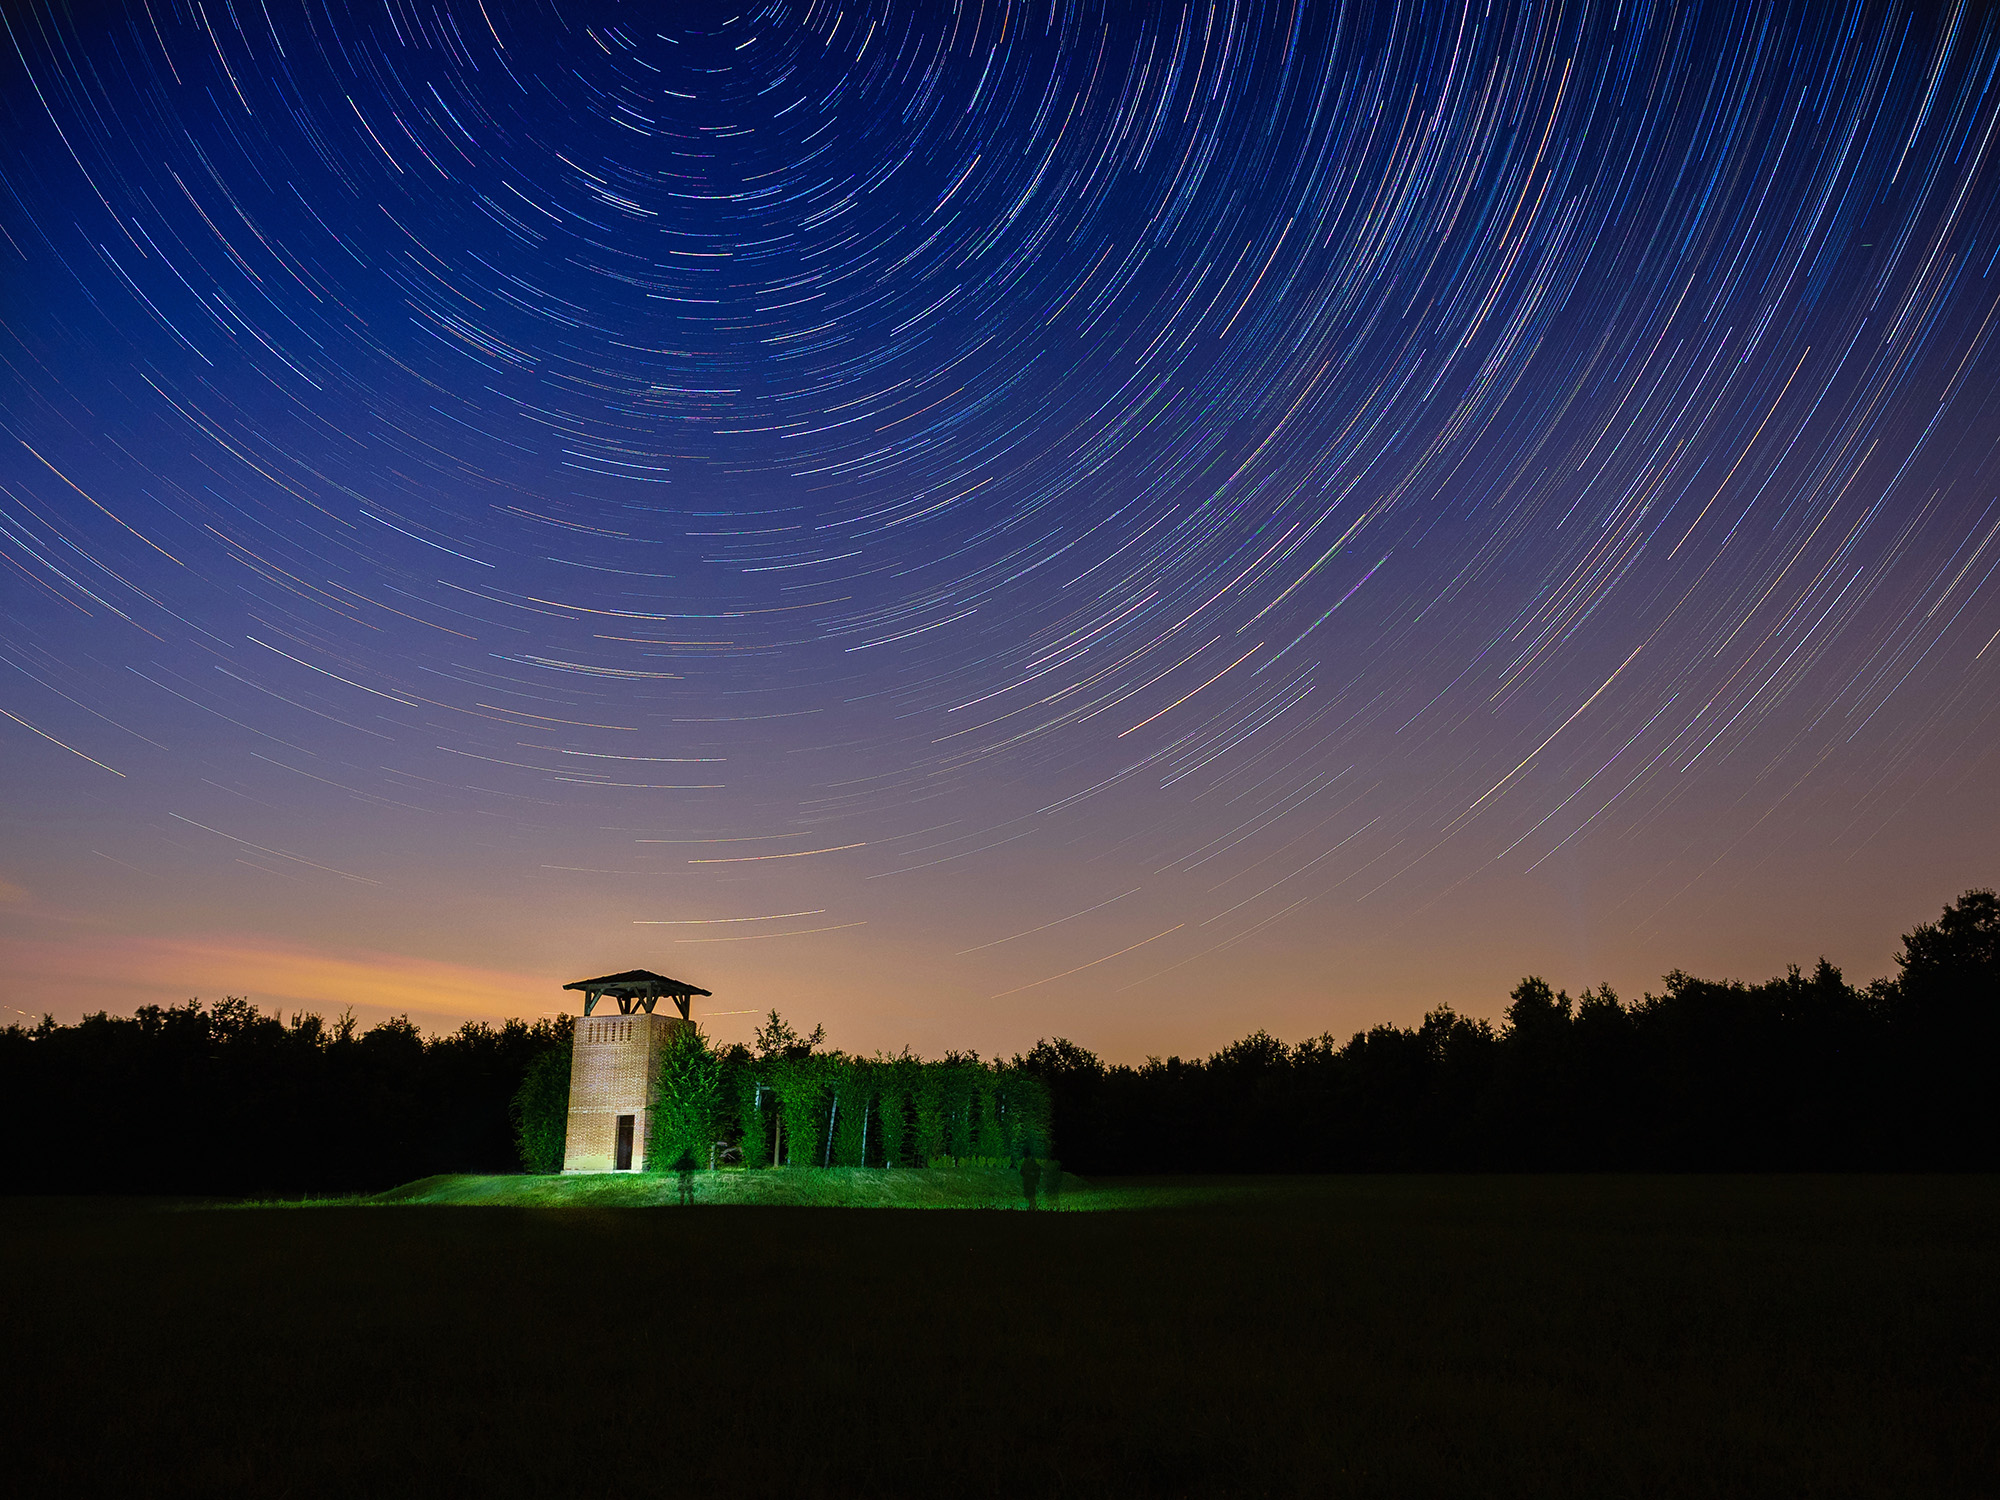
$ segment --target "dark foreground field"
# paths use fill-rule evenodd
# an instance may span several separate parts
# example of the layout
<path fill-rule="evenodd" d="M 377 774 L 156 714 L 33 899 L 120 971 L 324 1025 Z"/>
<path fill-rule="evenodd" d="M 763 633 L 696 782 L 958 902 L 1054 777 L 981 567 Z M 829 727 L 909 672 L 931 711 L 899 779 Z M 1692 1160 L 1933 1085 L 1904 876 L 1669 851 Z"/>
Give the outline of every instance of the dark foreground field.
<path fill-rule="evenodd" d="M 656 1209 L 375 1207 L 213 1211 L 112 1200 L 0 1201 L 0 1397 L 9 1492 L 243 1495 L 1028 1494 L 1614 1496 L 1992 1495 L 2000 1492 L 2000 1186 L 1993 1179 L 1507 1178 L 1301 1178 L 1209 1186 L 1185 1206 L 1074 1214 L 759 1208 Z"/>

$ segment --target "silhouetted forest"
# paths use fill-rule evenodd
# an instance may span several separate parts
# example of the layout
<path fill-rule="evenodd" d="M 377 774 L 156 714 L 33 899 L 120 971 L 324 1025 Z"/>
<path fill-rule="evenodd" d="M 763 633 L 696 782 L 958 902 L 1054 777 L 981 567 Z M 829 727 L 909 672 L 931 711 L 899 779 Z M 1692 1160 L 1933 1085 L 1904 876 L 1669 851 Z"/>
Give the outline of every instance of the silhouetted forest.
<path fill-rule="evenodd" d="M 1663 991 L 1626 1004 L 1604 986 L 1573 999 L 1533 976 L 1520 983 L 1499 1025 L 1438 1008 L 1412 1029 L 1383 1025 L 1341 1041 L 1329 1034 L 1290 1046 L 1259 1032 L 1201 1061 L 1151 1060 L 1141 1067 L 1109 1066 L 1063 1040 L 1040 1042 L 1023 1060 L 1050 1084 L 1057 1150 L 1076 1172 L 1476 1170 L 1755 1170 L 2000 1168 L 2000 1092 L 1992 1078 L 2000 1025 L 2000 900 L 1978 889 L 1905 937 L 1896 977 L 1855 988 L 1829 963 L 1750 986 L 1668 974 Z"/>
<path fill-rule="evenodd" d="M 1906 936 L 1896 976 L 1856 988 L 1826 963 L 1751 986 L 1669 974 L 1662 993 L 1626 1003 L 1604 986 L 1572 999 L 1533 976 L 1520 983 L 1498 1024 L 1437 1009 L 1414 1028 L 1383 1025 L 1341 1041 L 1328 1034 L 1290 1046 L 1259 1032 L 1205 1059 L 1111 1066 L 1066 1040 L 1043 1041 L 1012 1063 L 1047 1082 L 1056 1150 L 1070 1169 L 1087 1173 L 1203 1171 L 1956 1169 L 2000 1167 L 2000 1093 L 1990 1079 L 2000 1028 L 2000 899 L 1979 889 Z M 7 1191 L 268 1194 L 376 1189 L 432 1173 L 518 1170 L 515 1101 L 531 1071 L 557 1087 L 551 1056 L 568 1048 L 570 1020 L 479 1024 L 428 1039 L 401 1017 L 365 1030 L 303 1014 L 283 1020 L 234 999 L 0 1030 L 0 1125 Z"/>
<path fill-rule="evenodd" d="M 510 1104 L 533 1060 L 568 1041 L 570 1019 L 507 1022 L 498 1028 L 470 1021 L 455 1032 L 427 1038 L 402 1016 L 361 1031 L 349 1017 L 330 1025 L 311 1013 L 282 1020 L 235 996 L 209 1006 L 142 1007 L 132 1018 L 90 1015 L 75 1025 L 14 1026 L 0 1033 L 0 1138 L 6 1141 L 5 1190 L 15 1192 L 187 1193 L 229 1195 L 324 1193 L 379 1189 L 439 1171 L 508 1172 L 520 1168 Z"/>

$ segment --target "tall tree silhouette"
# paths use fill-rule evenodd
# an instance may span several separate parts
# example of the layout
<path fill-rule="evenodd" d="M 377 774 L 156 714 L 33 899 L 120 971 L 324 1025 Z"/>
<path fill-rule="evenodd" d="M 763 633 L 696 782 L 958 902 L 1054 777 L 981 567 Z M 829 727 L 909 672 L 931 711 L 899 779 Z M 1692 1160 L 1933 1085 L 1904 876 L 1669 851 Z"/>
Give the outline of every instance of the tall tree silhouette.
<path fill-rule="evenodd" d="M 1994 1163 L 2000 1148 L 2000 1107 L 1993 1103 L 1992 1062 L 2000 1036 L 2000 900 L 1991 888 L 1967 891 L 1934 923 L 1922 924 L 1907 935 L 1897 960 L 1900 974 L 1892 995 L 1901 1102 L 1906 1133 L 1905 1153 L 1934 1158 L 1940 1166 L 1967 1167 Z"/>

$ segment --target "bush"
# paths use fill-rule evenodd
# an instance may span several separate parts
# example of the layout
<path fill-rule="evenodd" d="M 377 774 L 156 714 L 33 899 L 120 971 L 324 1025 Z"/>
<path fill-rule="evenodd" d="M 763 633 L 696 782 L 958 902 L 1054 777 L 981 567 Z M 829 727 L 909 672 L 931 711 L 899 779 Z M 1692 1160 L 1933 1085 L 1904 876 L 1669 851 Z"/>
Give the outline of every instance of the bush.
<path fill-rule="evenodd" d="M 914 1154 L 918 1161 L 926 1161 L 945 1154 L 947 1146 L 947 1106 L 945 1080 L 940 1069 L 935 1065 L 919 1066 L 912 1091 L 912 1101 L 915 1124 Z"/>
<path fill-rule="evenodd" d="M 883 1167 L 907 1166 L 905 1157 L 908 1129 L 907 1112 L 909 1096 L 909 1081 L 918 1065 L 906 1057 L 880 1066 L 878 1070 L 877 1120 L 878 1156 Z"/>
<path fill-rule="evenodd" d="M 1051 1110 L 1048 1089 L 1040 1078 L 1020 1067 L 1011 1067 L 999 1073 L 996 1091 L 1000 1125 L 1007 1153 L 1013 1159 L 1044 1156 L 1051 1148 Z"/>
<path fill-rule="evenodd" d="M 783 1164 L 797 1166 L 822 1166 L 826 1142 L 823 1134 L 827 1121 L 832 1080 L 823 1057 L 776 1058 L 770 1064 L 779 1101 L 784 1137 Z"/>
<path fill-rule="evenodd" d="M 832 1165 L 858 1167 L 865 1164 L 874 1104 L 873 1067 L 868 1063 L 850 1062 L 836 1071 L 833 1104 Z"/>
<path fill-rule="evenodd" d="M 972 1154 L 982 1158 L 1005 1160 L 1009 1157 L 1008 1142 L 1002 1125 L 998 1076 L 990 1070 L 981 1070 L 974 1095 L 975 1124 L 972 1133 Z"/>
<path fill-rule="evenodd" d="M 686 1155 L 706 1167 L 717 1138 L 718 1115 L 722 1099 L 722 1065 L 697 1025 L 677 1027 L 658 1056 L 651 1094 L 651 1109 L 646 1158 L 648 1171 L 666 1171 Z"/>
<path fill-rule="evenodd" d="M 747 1168 L 761 1168 L 771 1164 L 772 1123 L 767 1106 L 768 1087 L 745 1056 L 731 1058 L 728 1068 L 731 1091 L 736 1102 L 738 1138 L 737 1143 L 741 1165 Z"/>
<path fill-rule="evenodd" d="M 522 1168 L 529 1173 L 548 1174 L 561 1172 L 564 1158 L 573 1048 L 568 1039 L 533 1058 L 510 1104 Z"/>

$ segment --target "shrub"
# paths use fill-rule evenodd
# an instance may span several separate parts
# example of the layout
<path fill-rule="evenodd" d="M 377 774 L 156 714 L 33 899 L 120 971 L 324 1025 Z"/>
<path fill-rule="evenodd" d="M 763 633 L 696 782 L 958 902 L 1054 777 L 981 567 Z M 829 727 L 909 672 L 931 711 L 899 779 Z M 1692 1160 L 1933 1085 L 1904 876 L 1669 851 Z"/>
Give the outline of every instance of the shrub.
<path fill-rule="evenodd" d="M 915 1157 L 924 1162 L 945 1154 L 947 1148 L 946 1081 L 938 1065 L 923 1065 L 917 1068 L 912 1091 L 912 1103 L 915 1122 Z"/>
<path fill-rule="evenodd" d="M 1040 1078 L 1020 1067 L 1002 1069 L 998 1079 L 998 1097 L 1002 1129 L 1009 1156 L 1017 1160 L 1023 1157 L 1044 1157 L 1051 1148 L 1050 1100 L 1047 1088 Z"/>
<path fill-rule="evenodd" d="M 745 1168 L 761 1168 L 771 1164 L 772 1124 L 768 1089 L 755 1068 L 746 1059 L 733 1062 L 729 1070 L 736 1107 L 739 1133 L 738 1146 L 741 1163 Z"/>
<path fill-rule="evenodd" d="M 911 1080 L 919 1065 L 906 1057 L 878 1066 L 877 1116 L 876 1136 L 879 1142 L 875 1152 L 885 1167 L 904 1166 L 908 1128 L 907 1113 Z"/>
<path fill-rule="evenodd" d="M 874 1105 L 873 1066 L 865 1062 L 847 1061 L 837 1068 L 833 1098 L 833 1119 L 832 1164 L 853 1167 L 864 1166 Z"/>
<path fill-rule="evenodd" d="M 653 1171 L 667 1171 L 686 1154 L 705 1167 L 716 1139 L 722 1092 L 721 1064 L 698 1026 L 688 1025 L 676 1029 L 660 1052 L 653 1081 L 646 1166 Z"/>
<path fill-rule="evenodd" d="M 975 1139 L 974 1112 L 984 1071 L 976 1060 L 949 1056 L 942 1066 L 947 1127 L 946 1149 L 954 1158 L 974 1155 Z"/>
<path fill-rule="evenodd" d="M 1004 1160 L 1009 1156 L 1008 1143 L 1001 1124 L 997 1076 L 992 1070 L 981 1069 L 976 1077 L 973 1098 L 974 1126 L 972 1133 L 973 1154 L 979 1157 Z"/>
<path fill-rule="evenodd" d="M 571 1073 L 572 1046 L 567 1039 L 532 1059 L 513 1097 L 510 1109 L 522 1166 L 528 1173 L 549 1174 L 560 1172 L 563 1166 Z"/>
<path fill-rule="evenodd" d="M 768 1063 L 779 1101 L 784 1137 L 783 1160 L 786 1165 L 815 1166 L 822 1165 L 831 1080 L 823 1059 L 812 1057 L 779 1057 Z"/>

